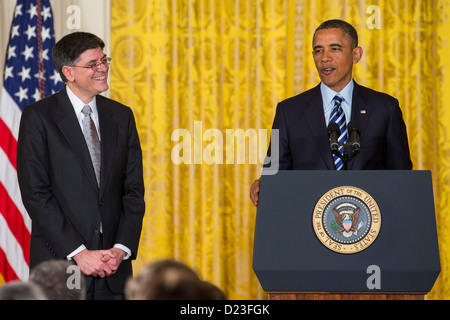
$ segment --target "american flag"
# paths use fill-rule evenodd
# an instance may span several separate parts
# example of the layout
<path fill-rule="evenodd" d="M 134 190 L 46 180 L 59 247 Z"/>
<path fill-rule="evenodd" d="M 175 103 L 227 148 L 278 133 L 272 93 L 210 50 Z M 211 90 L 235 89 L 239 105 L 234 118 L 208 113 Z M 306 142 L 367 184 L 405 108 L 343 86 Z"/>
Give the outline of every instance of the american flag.
<path fill-rule="evenodd" d="M 52 61 L 52 49 L 55 43 L 52 12 L 49 0 L 17 0 L 7 50 L 0 104 L 0 281 L 27 280 L 29 271 L 29 258 L 31 221 L 23 205 L 17 181 L 16 166 L 16 149 L 21 113 L 25 106 L 54 93 L 58 91 L 63 87 L 63 83 Z"/>

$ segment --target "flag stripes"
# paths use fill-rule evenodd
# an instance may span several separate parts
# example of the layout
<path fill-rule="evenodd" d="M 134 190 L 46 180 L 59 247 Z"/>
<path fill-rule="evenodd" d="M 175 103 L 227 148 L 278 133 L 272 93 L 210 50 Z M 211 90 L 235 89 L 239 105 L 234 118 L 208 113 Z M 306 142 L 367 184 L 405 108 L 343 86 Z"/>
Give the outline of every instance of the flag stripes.
<path fill-rule="evenodd" d="M 63 84 L 51 60 L 51 52 L 55 43 L 53 27 L 53 18 L 49 0 L 17 0 L 10 32 L 10 39 L 7 47 L 5 68 L 3 72 L 4 79 L 0 101 L 0 280 L 8 282 L 14 280 L 27 280 L 29 272 L 29 259 L 31 228 L 31 220 L 23 205 L 18 184 L 16 158 L 18 135 L 22 110 L 28 105 L 60 90 Z"/>

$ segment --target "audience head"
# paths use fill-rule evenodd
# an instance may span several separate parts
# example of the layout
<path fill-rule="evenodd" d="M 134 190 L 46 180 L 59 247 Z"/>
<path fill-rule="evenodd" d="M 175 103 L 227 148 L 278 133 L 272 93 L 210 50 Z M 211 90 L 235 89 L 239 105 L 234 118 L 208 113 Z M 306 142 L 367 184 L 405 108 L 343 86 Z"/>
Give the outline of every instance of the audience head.
<path fill-rule="evenodd" d="M 15 281 L 4 284 L 0 286 L 0 300 L 47 300 L 47 299 L 44 293 L 40 288 L 40 287 L 33 283 L 28 281 Z"/>
<path fill-rule="evenodd" d="M 86 292 L 85 283 L 85 278 L 77 267 L 73 262 L 65 260 L 48 260 L 39 264 L 31 270 L 29 281 L 35 283 L 42 289 L 49 300 L 84 300 Z"/>
<path fill-rule="evenodd" d="M 211 283 L 207 281 L 201 281 L 201 284 L 200 284 L 202 292 L 202 299 L 205 300 L 226 300 L 226 296 L 222 290 L 218 287 Z"/>
<path fill-rule="evenodd" d="M 127 299 L 132 300 L 198 300 L 225 299 L 225 296 L 221 290 L 213 285 L 200 279 L 196 272 L 185 264 L 174 260 L 162 260 L 146 266 L 138 276 L 128 281 L 125 292 Z"/>

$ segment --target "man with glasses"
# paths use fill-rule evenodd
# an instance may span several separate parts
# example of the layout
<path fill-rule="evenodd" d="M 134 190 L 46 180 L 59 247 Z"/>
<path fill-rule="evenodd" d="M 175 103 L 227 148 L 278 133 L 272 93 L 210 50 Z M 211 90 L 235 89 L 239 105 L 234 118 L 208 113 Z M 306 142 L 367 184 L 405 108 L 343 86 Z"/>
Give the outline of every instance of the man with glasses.
<path fill-rule="evenodd" d="M 104 42 L 92 33 L 76 32 L 62 38 L 53 48 L 53 60 L 66 86 L 60 92 L 26 107 L 22 113 L 17 150 L 17 171 L 23 202 L 32 220 L 32 229 L 30 249 L 30 268 L 46 260 L 63 258 L 74 261 L 86 277 L 87 299 L 123 299 L 125 281 L 132 273 L 131 260 L 136 258 L 145 207 L 141 148 L 132 109 L 98 94 L 109 89 L 107 78 L 111 59 L 103 53 Z"/>

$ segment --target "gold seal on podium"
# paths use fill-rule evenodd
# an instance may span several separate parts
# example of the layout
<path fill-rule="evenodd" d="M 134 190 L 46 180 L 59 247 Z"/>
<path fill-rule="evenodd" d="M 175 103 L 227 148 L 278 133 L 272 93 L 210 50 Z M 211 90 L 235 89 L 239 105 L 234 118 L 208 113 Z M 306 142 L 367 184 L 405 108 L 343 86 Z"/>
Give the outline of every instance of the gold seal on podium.
<path fill-rule="evenodd" d="M 367 249 L 375 240 L 380 232 L 381 222 L 381 214 L 378 205 L 372 196 L 362 189 L 350 186 L 337 187 L 325 193 L 317 202 L 313 212 L 313 227 L 316 235 L 322 244 L 329 249 L 338 253 L 347 254 L 353 254 Z"/>

